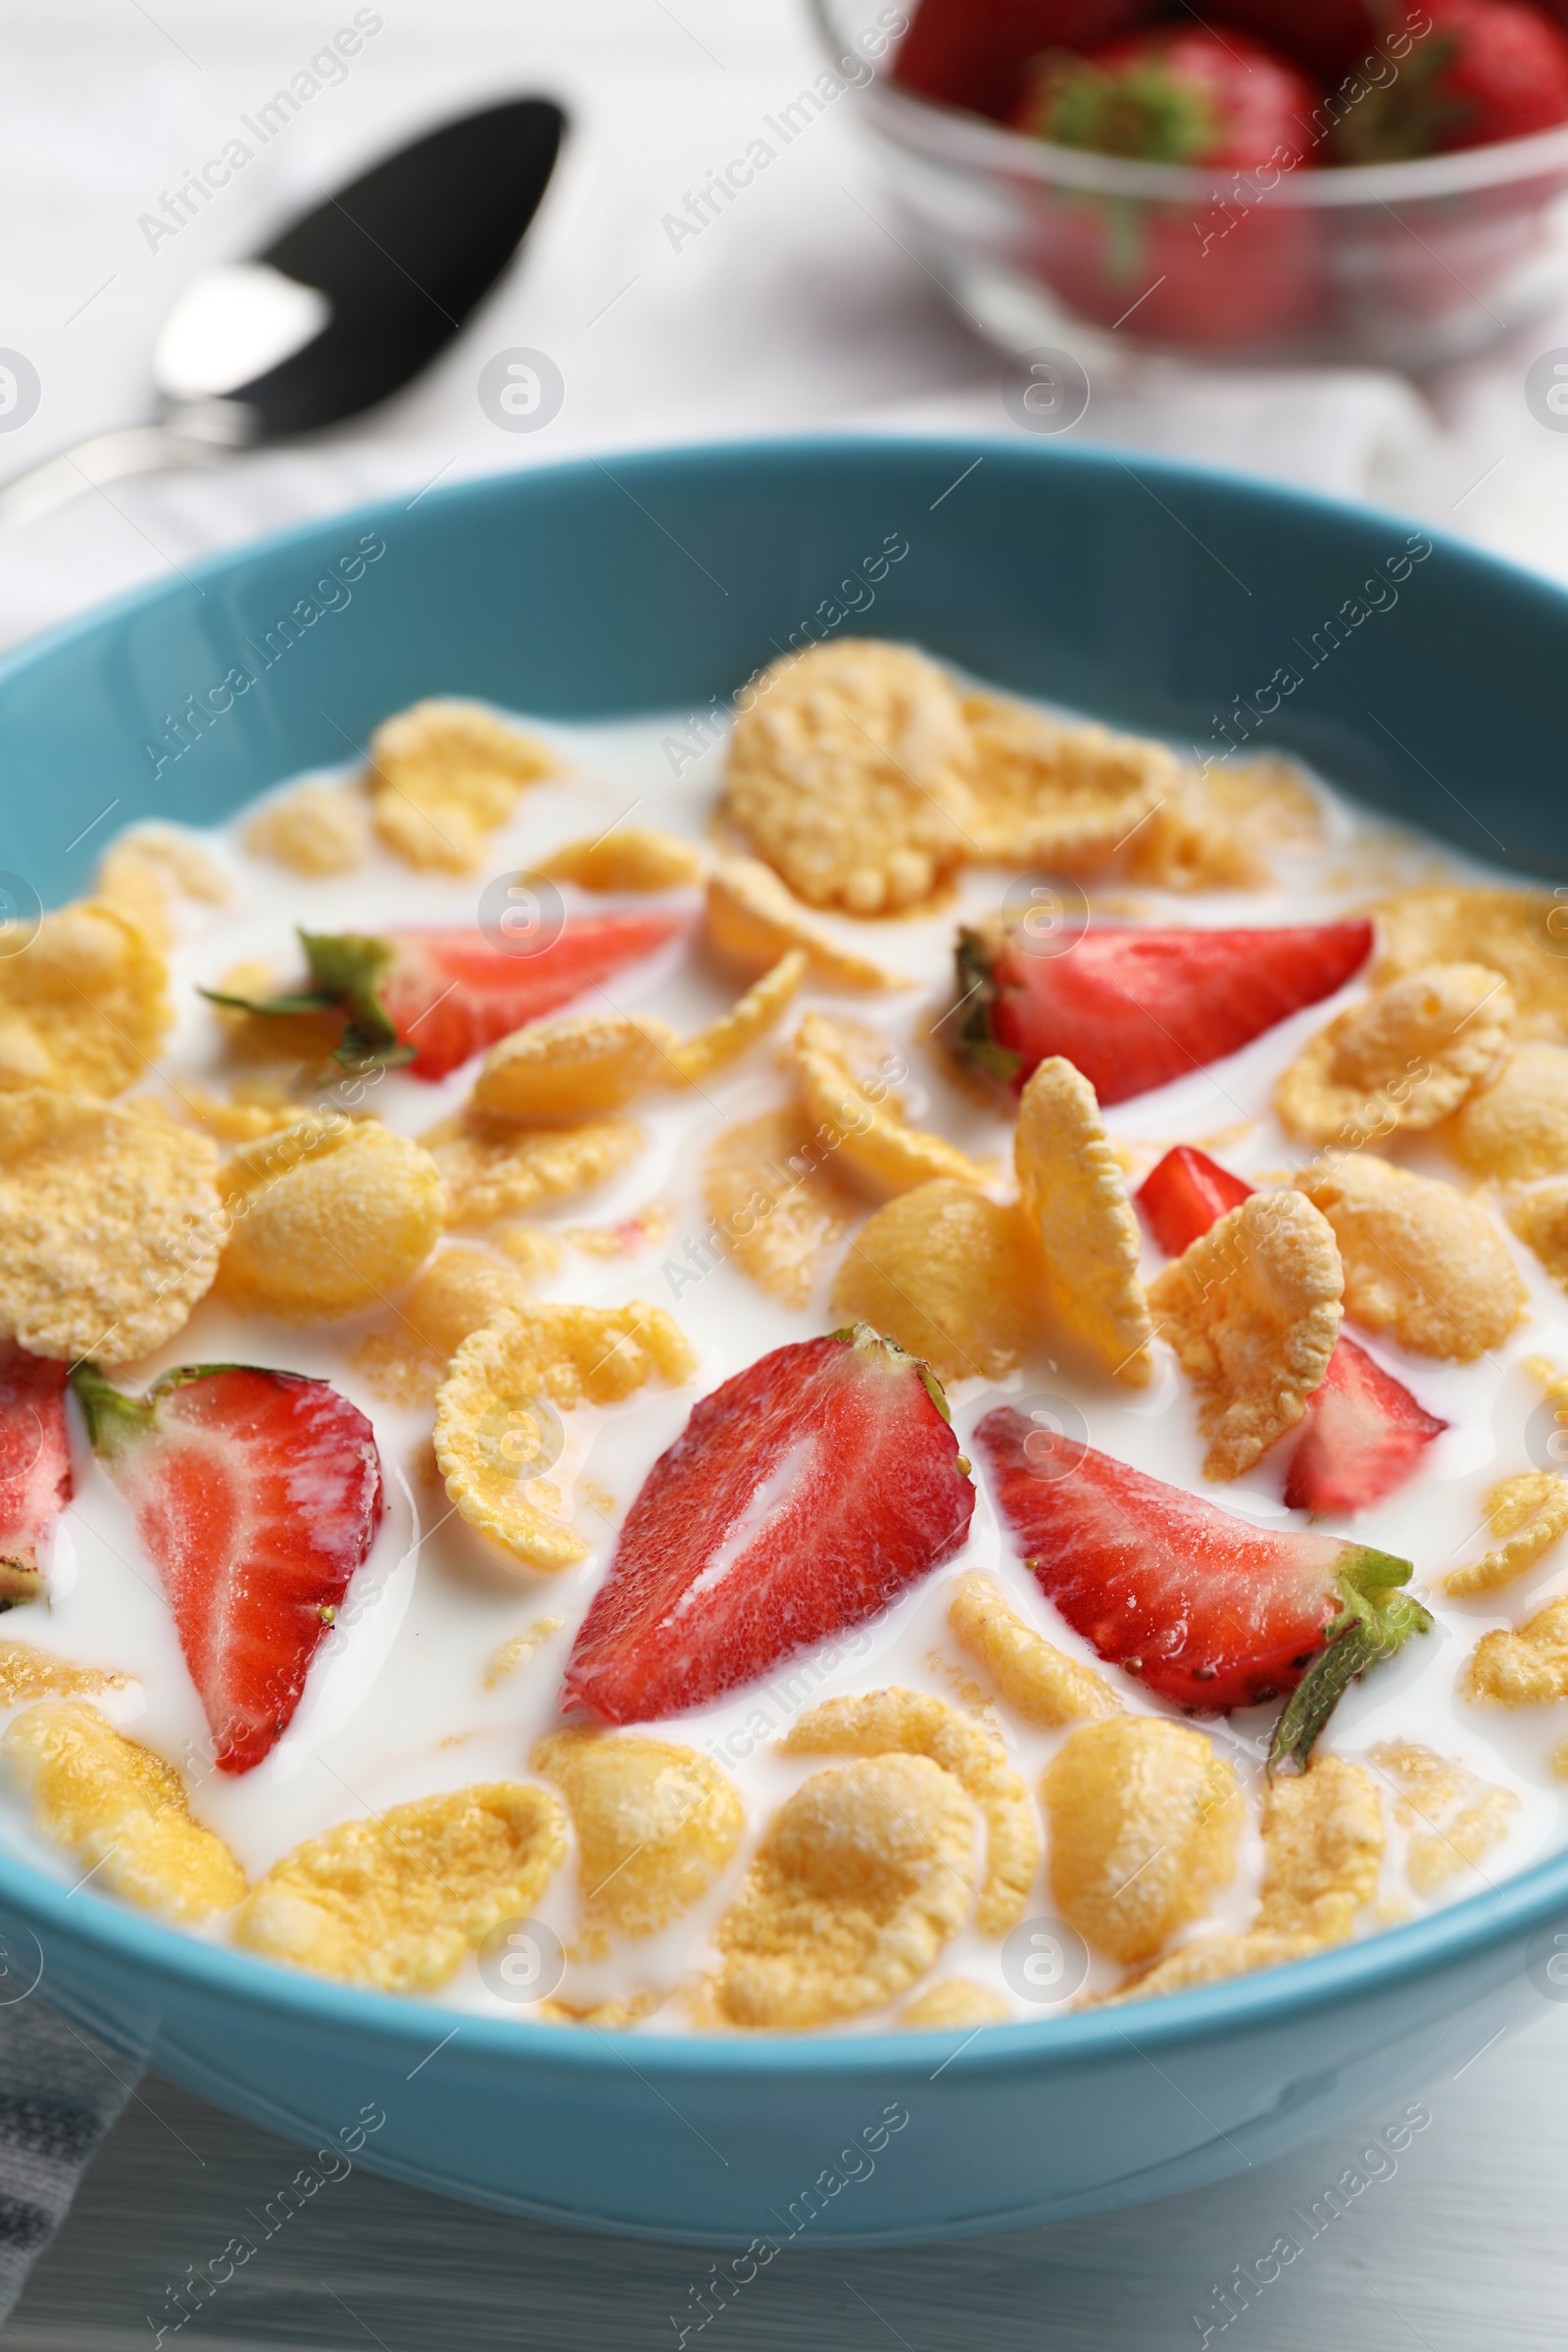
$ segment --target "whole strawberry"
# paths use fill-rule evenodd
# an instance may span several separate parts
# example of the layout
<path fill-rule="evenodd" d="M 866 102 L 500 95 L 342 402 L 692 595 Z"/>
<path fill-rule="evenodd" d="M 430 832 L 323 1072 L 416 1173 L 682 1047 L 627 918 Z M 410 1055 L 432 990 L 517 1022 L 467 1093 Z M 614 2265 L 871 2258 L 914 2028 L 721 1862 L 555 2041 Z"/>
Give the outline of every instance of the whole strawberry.
<path fill-rule="evenodd" d="M 1333 161 L 1347 166 L 1396 161 L 1521 138 L 1568 121 L 1568 35 L 1537 9 L 1518 0 L 1422 0 L 1428 24 L 1392 81 L 1366 92 L 1338 124 L 1330 147 Z"/>
<path fill-rule="evenodd" d="M 1152 0 L 922 0 L 895 58 L 894 78 L 904 87 L 924 97 L 997 120 L 1004 120 L 1015 103 L 1031 60 L 1048 49 L 1093 47 L 1121 34 L 1153 13 Z"/>
<path fill-rule="evenodd" d="M 1054 51 L 1038 59 L 1012 119 L 1014 127 L 1049 142 L 1145 162 L 1249 170 L 1275 163 L 1295 165 L 1308 156 L 1315 88 L 1287 57 L 1243 33 L 1178 25 L 1157 27 L 1096 49 L 1086 57 Z"/>

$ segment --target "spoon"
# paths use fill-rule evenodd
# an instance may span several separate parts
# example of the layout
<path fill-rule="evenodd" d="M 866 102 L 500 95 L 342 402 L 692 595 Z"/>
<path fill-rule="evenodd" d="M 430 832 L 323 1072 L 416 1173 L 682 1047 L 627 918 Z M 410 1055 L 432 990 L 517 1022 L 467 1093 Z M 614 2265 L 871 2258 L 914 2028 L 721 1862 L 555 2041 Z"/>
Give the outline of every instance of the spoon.
<path fill-rule="evenodd" d="M 153 376 L 160 402 L 156 420 L 92 436 L 0 486 L 0 525 L 31 519 L 98 484 L 135 473 L 220 463 L 227 454 L 334 423 L 369 409 L 407 384 L 454 338 L 508 266 L 537 210 L 553 172 L 566 118 L 546 99 L 523 97 L 457 119 L 390 155 L 297 220 L 254 260 L 203 270 L 185 286 L 165 318 L 153 350 Z"/>

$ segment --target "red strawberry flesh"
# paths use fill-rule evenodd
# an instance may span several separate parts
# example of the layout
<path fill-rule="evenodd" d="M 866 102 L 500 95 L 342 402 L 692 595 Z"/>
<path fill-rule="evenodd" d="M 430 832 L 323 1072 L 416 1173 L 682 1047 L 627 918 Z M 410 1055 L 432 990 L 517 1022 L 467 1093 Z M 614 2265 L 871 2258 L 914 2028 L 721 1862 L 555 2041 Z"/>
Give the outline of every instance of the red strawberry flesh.
<path fill-rule="evenodd" d="M 1136 1194 L 1158 1246 L 1169 1256 L 1179 1256 L 1222 1215 L 1249 1198 L 1254 1188 L 1229 1172 L 1196 1147 L 1178 1146 L 1164 1154 Z"/>
<path fill-rule="evenodd" d="M 1413 1475 L 1428 1445 L 1449 1425 L 1421 1406 L 1407 1389 L 1353 1341 L 1342 1335 L 1335 1348 L 1323 1383 L 1308 1400 L 1305 1423 L 1291 1461 L 1284 1497 L 1288 1505 L 1316 1515 L 1352 1513 L 1386 1497 Z"/>
<path fill-rule="evenodd" d="M 781 1660 L 874 1615 L 956 1551 L 967 1537 L 974 1499 L 940 1395 L 925 1368 L 861 1324 L 852 1332 L 784 1346 L 731 1379 L 696 1406 L 682 1435 L 655 1465 L 629 1511 L 612 1564 L 577 1635 L 560 1702 L 624 1725 L 679 1712 L 759 1678 Z"/>
<path fill-rule="evenodd" d="M 1373 945 L 1370 922 L 1350 921 L 1313 926 L 1225 930 L 1089 929 L 1058 955 L 1032 954 L 1007 932 L 960 932 L 957 993 L 975 1001 L 962 1035 L 965 1052 L 1019 1092 L 1041 1060 L 1061 1054 L 1089 1079 L 1102 1104 L 1115 1104 L 1232 1054 L 1288 1016 L 1342 988 L 1365 960 Z"/>
<path fill-rule="evenodd" d="M 72 1494 L 73 1482 L 64 1405 L 67 1365 L 31 1355 L 12 1343 L 0 1343 L 0 1610 L 34 1596 L 40 1586 L 39 1546 Z"/>
<path fill-rule="evenodd" d="M 270 1752 L 297 1709 L 310 1662 L 351 1579 L 368 1551 L 382 1514 L 382 1473 L 370 1424 L 355 1405 L 322 1381 L 274 1370 L 240 1366 L 187 1367 L 166 1374 L 140 1402 L 127 1396 L 88 1364 L 72 1375 L 95 1449 L 131 1507 L 142 1545 L 158 1568 L 191 1676 L 206 1713 L 219 1769 L 234 1775 L 249 1771 Z"/>
<path fill-rule="evenodd" d="M 1287 1708 L 1275 1747 L 1301 1762 L 1348 1681 L 1431 1623 L 1423 1609 L 1395 1589 L 1409 1577 L 1410 1563 L 1323 1535 L 1259 1528 L 1096 1450 L 1044 1430 L 1012 1407 L 1000 1407 L 981 1420 L 975 1439 L 989 1466 L 1000 1515 L 1045 1593 L 1102 1658 L 1136 1675 L 1146 1688 L 1178 1706 L 1211 1712 L 1249 1706 L 1301 1687 L 1301 1708 Z"/>

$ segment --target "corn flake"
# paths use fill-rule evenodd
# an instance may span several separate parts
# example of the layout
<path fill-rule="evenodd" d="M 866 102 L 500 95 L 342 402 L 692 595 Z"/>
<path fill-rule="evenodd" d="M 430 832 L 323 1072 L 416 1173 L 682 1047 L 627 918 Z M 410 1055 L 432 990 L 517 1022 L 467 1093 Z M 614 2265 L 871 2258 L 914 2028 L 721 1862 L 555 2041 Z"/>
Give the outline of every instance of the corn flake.
<path fill-rule="evenodd" d="M 280 1136 L 240 1149 L 222 1170 L 224 1199 L 234 1222 L 220 1271 L 220 1291 L 243 1312 L 270 1313 L 295 1322 L 332 1319 L 379 1302 L 409 1280 L 432 1250 L 442 1231 L 446 1204 L 439 1171 L 429 1152 L 373 1122 L 329 1117 L 308 1119 Z"/>
<path fill-rule="evenodd" d="M 941 1178 L 885 1202 L 851 1244 L 833 1290 L 832 1312 L 844 1322 L 864 1321 L 927 1363 L 943 1381 L 970 1376 L 999 1380 L 1016 1365 L 1038 1325 L 1042 1271 L 1031 1234 L 1016 1206 L 1002 1206 L 968 1184 Z"/>
<path fill-rule="evenodd" d="M 1568 1530 L 1568 1481 L 1550 1472 L 1530 1472 L 1503 1481 L 1490 1492 L 1485 1501 L 1493 1535 L 1502 1540 L 1496 1548 L 1446 1577 L 1443 1588 L 1451 1595 L 1461 1597 L 1498 1589 L 1515 1581 L 1544 1555 Z"/>
<path fill-rule="evenodd" d="M 620 1998 L 599 2001 L 570 2000 L 559 1995 L 533 2005 L 528 2014 L 533 2021 L 550 2024 L 580 2025 L 599 2031 L 616 2031 L 628 2029 L 660 2009 L 664 1996 L 661 1991 L 645 1989 Z"/>
<path fill-rule="evenodd" d="M 805 952 L 815 978 L 828 987 L 859 991 L 882 991 L 911 984 L 836 942 L 824 926 L 799 903 L 769 866 L 752 858 L 730 857 L 719 859 L 707 885 L 707 924 L 709 941 L 722 958 L 760 973 L 793 949 Z"/>
<path fill-rule="evenodd" d="M 1507 1212 L 1510 1224 L 1553 1280 L 1568 1289 L 1568 1180 L 1556 1180 L 1540 1186 L 1510 1205 Z"/>
<path fill-rule="evenodd" d="M 149 1068 L 172 1022 L 165 957 L 141 925 L 118 906 L 91 900 L 76 902 L 45 916 L 27 947 L 0 961 L 0 1091 L 37 1087 L 106 1098 L 118 1095 Z"/>
<path fill-rule="evenodd" d="M 1050 1884 L 1059 1912 L 1094 1947 L 1126 1964 L 1151 1959 L 1173 1932 L 1206 1910 L 1211 1892 L 1234 1875 L 1244 1808 L 1235 1771 L 1199 1733 L 1163 1719 L 1120 1715 L 1074 1730 L 1045 1774 L 1040 1788 L 1050 1830 Z"/>
<path fill-rule="evenodd" d="M 269 1102 L 249 1097 L 236 1088 L 226 1101 L 181 1083 L 177 1091 L 180 1109 L 222 1143 L 246 1143 L 298 1126 L 302 1113 L 299 1102 L 289 1099 Z"/>
<path fill-rule="evenodd" d="M 527 1279 L 514 1263 L 477 1246 L 456 1245 L 440 1249 L 416 1277 L 392 1326 L 366 1337 L 351 1359 L 376 1392 L 396 1402 L 431 1404 L 451 1358 L 465 1340 L 498 1311 L 526 1305 L 530 1294 Z"/>
<path fill-rule="evenodd" d="M 678 1044 L 674 1054 L 676 1083 L 698 1087 L 739 1057 L 773 1027 L 798 991 L 808 966 L 805 951 L 792 948 L 747 991 L 725 1014 L 695 1037 Z"/>
<path fill-rule="evenodd" d="M 678 1325 L 662 1310 L 636 1301 L 618 1308 L 541 1303 L 497 1314 L 460 1346 L 436 1399 L 435 1453 L 450 1498 L 468 1521 L 530 1567 L 550 1572 L 586 1556 L 588 1548 L 554 1508 L 560 1497 L 539 1476 L 523 1477 L 524 1470 L 549 1466 L 542 1458 L 545 1424 L 541 1411 L 618 1401 L 658 1374 L 670 1386 L 692 1378 L 697 1361 Z"/>
<path fill-rule="evenodd" d="M 628 1121 L 593 1121 L 563 1129 L 522 1130 L 508 1121 L 487 1120 L 468 1111 L 438 1124 L 421 1139 L 435 1160 L 446 1188 L 448 1227 L 461 1231 L 478 1230 L 503 1217 L 522 1214 L 548 1200 L 564 1200 L 592 1190 L 623 1171 L 640 1152 L 644 1141 L 640 1128 Z"/>
<path fill-rule="evenodd" d="M 928 1970 L 968 1914 L 974 1891 L 974 1810 L 959 1782 L 927 1757 L 898 1753 L 829 1768 L 808 1780 L 780 1809 L 764 1833 L 738 1898 L 721 1919 L 714 1936 L 723 1961 L 711 1993 L 716 2015 L 731 2025 L 758 2029 L 807 2030 L 885 2005 Z"/>
<path fill-rule="evenodd" d="M 548 1616 L 535 1619 L 524 1632 L 511 1637 L 496 1648 L 487 1665 L 483 1680 L 486 1690 L 496 1688 L 531 1658 L 545 1640 L 562 1630 L 564 1620 Z"/>
<path fill-rule="evenodd" d="M 1320 846 L 1324 832 L 1321 808 L 1307 782 L 1286 760 L 1268 757 L 1232 765 L 1216 764 L 1201 772 L 1187 771 L 1132 838 L 1127 872 L 1137 882 L 1178 891 L 1265 887 L 1275 878 L 1266 852 L 1273 847 L 1301 850 Z"/>
<path fill-rule="evenodd" d="M 1324 1944 L 1348 1940 L 1358 1912 L 1375 1894 L 1386 1840 L 1378 1787 L 1364 1767 L 1320 1750 L 1304 1773 L 1272 1781 L 1265 1796 L 1261 1826 L 1265 1860 L 1261 1906 L 1255 1924 L 1259 1930 L 1308 1936 Z"/>
<path fill-rule="evenodd" d="M 1485 1208 L 1447 1184 L 1410 1173 L 1369 1153 L 1334 1153 L 1298 1172 L 1294 1182 L 1332 1225 L 1344 1266 L 1344 1312 L 1373 1332 L 1391 1331 L 1406 1347 L 1422 1354 L 1471 1361 L 1504 1340 L 1526 1307 L 1525 1292 L 1498 1230 Z"/>
<path fill-rule="evenodd" d="M 94 1101 L 38 1090 L 0 1095 L 0 1330 L 34 1354 L 69 1359 L 91 1354 L 110 1364 L 135 1360 L 175 1334 L 216 1278 L 221 1226 L 217 1149 L 205 1137 Z"/>
<path fill-rule="evenodd" d="M 1469 1665 L 1469 1694 L 1476 1699 L 1513 1707 L 1550 1704 L 1568 1695 L 1568 1596 L 1550 1601 L 1517 1632 L 1496 1629 L 1482 1636 Z"/>
<path fill-rule="evenodd" d="M 370 738 L 368 777 L 372 822 L 384 845 L 413 866 L 467 874 L 485 863 L 491 834 L 510 817 L 523 788 L 559 771 L 559 762 L 545 745 L 504 721 L 480 704 L 430 699 L 385 721 Z"/>
<path fill-rule="evenodd" d="M 845 1051 L 840 1025 L 808 1012 L 788 1052 L 808 1115 L 816 1127 L 818 1140 L 830 1143 L 841 1152 L 845 1171 L 883 1195 L 907 1191 L 939 1177 L 984 1188 L 987 1171 L 941 1136 L 910 1127 L 904 1119 L 890 1091 L 858 1076 Z"/>
<path fill-rule="evenodd" d="M 852 1754 L 868 1757 L 898 1753 L 929 1757 L 961 1784 L 987 1826 L 987 1866 L 975 1920 L 981 1934 L 1003 1936 L 1023 1917 L 1029 1889 L 1041 1861 L 1040 1838 L 1027 1788 L 1008 1763 L 1000 1739 L 935 1695 L 893 1687 L 863 1695 L 831 1698 L 807 1711 L 778 1745 L 785 1754 Z"/>
<path fill-rule="evenodd" d="M 1133 1974 L 1100 2005 L 1118 2005 L 1125 2002 L 1154 1998 L 1222 1982 L 1311 1956 L 1325 1948 L 1319 1938 L 1307 1934 L 1256 1929 L 1248 1932 L 1216 1935 L 1196 1939 L 1164 1958 Z"/>
<path fill-rule="evenodd" d="M 1073 1065 L 1058 1056 L 1042 1060 L 1024 1088 L 1013 1148 L 1023 1212 L 1040 1243 L 1045 1262 L 1046 1296 L 1057 1320 L 1116 1376 L 1133 1387 L 1145 1387 L 1152 1376 L 1151 1312 L 1138 1275 L 1142 1240 L 1122 1173 L 1110 1149 L 1092 1085 Z"/>
<path fill-rule="evenodd" d="M 735 823 L 795 894 L 814 906 L 837 905 L 860 916 L 900 910 L 926 901 L 972 847 L 971 747 L 961 705 L 949 679 L 934 663 L 907 648 L 879 641 L 841 638 L 776 662 L 757 683 L 751 706 L 736 718 L 726 768 L 726 805 Z"/>
<path fill-rule="evenodd" d="M 308 782 L 266 804 L 244 829 L 243 844 L 251 855 L 271 859 L 297 873 L 314 878 L 349 873 L 363 864 L 369 849 L 369 828 L 363 795 L 343 787 Z"/>
<path fill-rule="evenodd" d="M 46 1701 L 16 1717 L 0 1741 L 0 1752 L 31 1794 L 33 1827 L 90 1868 L 97 1882 L 139 1906 L 185 1924 L 196 1924 L 235 1905 L 247 1890 L 244 1872 L 219 1836 L 192 1819 L 180 1775 L 162 1758 L 117 1732 L 97 1708 L 68 1701 Z"/>
<path fill-rule="evenodd" d="M 1115 733 L 1096 723 L 1066 723 L 1009 698 L 981 693 L 966 696 L 962 705 L 973 754 L 972 789 L 977 813 L 970 827 L 976 856 L 1004 864 L 1039 865 L 1057 872 L 1087 872 L 1106 863 L 1127 837 L 1177 788 L 1180 772 L 1174 757 L 1164 745 Z"/>
<path fill-rule="evenodd" d="M 679 1083 L 679 1036 L 664 1022 L 649 1017 L 612 1012 L 579 1014 L 532 1024 L 505 1039 L 488 1054 L 473 1086 L 469 1105 L 483 1119 L 528 1121 L 581 1120 L 619 1108 L 649 1088 Z"/>
<path fill-rule="evenodd" d="M 705 1895 L 730 1862 L 745 1828 L 745 1810 L 730 1779 L 712 1760 L 692 1748 L 634 1735 L 610 1735 L 574 1729 L 549 1736 L 534 1748 L 530 1768 L 563 1788 L 576 1835 L 582 1906 L 581 1955 L 595 1958 L 607 1951 L 611 1933 L 642 1939 L 684 1914 Z"/>
<path fill-rule="evenodd" d="M 1562 957 L 1561 905 L 1544 892 L 1442 886 L 1399 892 L 1371 908 L 1377 922 L 1379 950 L 1371 980 L 1378 988 L 1431 963 L 1463 961 L 1484 964 L 1502 974 L 1509 983 L 1515 1006 L 1511 1029 L 1516 1039 L 1546 1039 L 1568 1044 L 1568 961 Z"/>
<path fill-rule="evenodd" d="M 660 829 L 617 826 L 596 838 L 571 842 L 557 850 L 531 870 L 540 877 L 568 882 L 592 892 L 658 892 L 694 885 L 702 881 L 706 862 L 702 852 L 690 843 Z"/>
<path fill-rule="evenodd" d="M 1425 966 L 1338 1016 L 1311 1042 L 1284 1074 L 1276 1090 L 1275 1108 L 1288 1131 L 1319 1146 L 1337 1140 L 1349 1146 L 1401 1129 L 1424 1131 L 1450 1115 L 1499 1069 L 1508 1053 L 1507 1026 L 1515 1013 L 1511 995 L 1501 975 L 1474 963 Z"/>
<path fill-rule="evenodd" d="M 938 1981 L 904 2006 L 896 2022 L 905 2031 L 956 2030 L 1009 2022 L 1013 2013 L 1005 2000 L 993 1989 L 973 1980 L 956 1977 Z"/>
<path fill-rule="evenodd" d="M 767 1112 L 725 1131 L 710 1147 L 704 1161 L 704 1200 L 718 1241 L 753 1281 L 792 1308 L 804 1308 L 826 1256 L 855 1221 L 858 1205 L 839 1183 L 798 1112 L 792 1107 Z"/>
<path fill-rule="evenodd" d="M 1455 1158 L 1474 1175 L 1490 1181 L 1522 1182 L 1568 1173 L 1568 1051 L 1550 1043 L 1527 1043 L 1514 1050 L 1491 1084 L 1470 1096 L 1443 1137 Z"/>
<path fill-rule="evenodd" d="M 972 1573 L 957 1580 L 947 1622 L 963 1647 L 983 1663 L 1005 1702 L 1029 1725 L 1051 1729 L 1120 1713 L 1120 1703 L 1107 1682 L 1097 1671 L 1059 1650 L 1033 1631 L 985 1577 Z"/>
<path fill-rule="evenodd" d="M 52 1695 L 71 1697 L 128 1688 L 131 1678 L 113 1671 L 77 1665 L 71 1660 L 21 1642 L 0 1642 L 0 1705 L 16 1705 Z"/>
<path fill-rule="evenodd" d="M 1298 1193 L 1260 1191 L 1225 1214 L 1150 1285 L 1149 1303 L 1198 1393 L 1200 1426 L 1211 1441 L 1203 1469 L 1210 1479 L 1239 1477 L 1303 1416 L 1306 1398 L 1320 1386 L 1339 1334 L 1344 1277 L 1335 1237 L 1326 1218 Z"/>
<path fill-rule="evenodd" d="M 506 1919 L 530 1916 L 565 1854 L 564 1814 L 555 1794 L 532 1785 L 485 1784 L 394 1806 L 377 1816 L 344 1824 L 295 1848 L 261 1879 L 234 1922 L 234 1941 L 274 1959 L 337 1979 L 394 1992 L 433 1991 L 451 1980 L 466 1954 Z"/>
<path fill-rule="evenodd" d="M 228 879 L 196 841 L 170 825 L 153 825 L 121 835 L 102 856 L 95 878 L 94 895 L 137 927 L 154 947 L 167 947 L 174 936 L 173 901 L 177 896 L 212 906 L 225 904 L 234 895 Z"/>
<path fill-rule="evenodd" d="M 1370 1751 L 1371 1759 L 1396 1786 L 1395 1819 L 1408 1832 L 1404 1868 L 1410 1884 L 1417 1893 L 1429 1893 L 1466 1869 L 1474 1868 L 1506 1837 L 1520 1802 L 1514 1792 L 1484 1782 L 1461 1763 L 1443 1757 L 1421 1743 L 1403 1740 L 1380 1744 Z"/>

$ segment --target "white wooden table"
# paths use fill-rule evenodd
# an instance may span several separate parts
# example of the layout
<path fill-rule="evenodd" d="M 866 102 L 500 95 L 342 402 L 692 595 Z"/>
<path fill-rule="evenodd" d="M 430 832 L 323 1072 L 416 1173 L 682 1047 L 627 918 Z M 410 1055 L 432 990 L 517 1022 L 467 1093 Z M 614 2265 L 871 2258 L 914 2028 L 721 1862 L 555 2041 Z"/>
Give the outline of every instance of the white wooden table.
<path fill-rule="evenodd" d="M 1006 431 L 996 359 L 967 336 L 896 236 L 844 102 L 702 238 L 672 245 L 662 218 L 815 71 L 796 0 L 388 0 L 347 81 L 323 90 L 177 238 L 149 241 L 139 220 L 354 14 L 344 0 L 0 0 L 0 210 L 10 224 L 0 343 L 28 353 L 45 384 L 37 418 L 0 443 L 0 472 L 138 411 L 153 322 L 196 266 L 254 248 L 286 214 L 416 123 L 479 99 L 532 86 L 564 96 L 577 125 L 567 161 L 517 273 L 441 368 L 367 428 L 209 480 L 126 483 L 11 541 L 0 572 L 0 643 L 211 548 L 374 492 L 616 444 L 872 419 Z M 1286 2352 L 1425 2344 L 1434 2352 L 1560 2346 L 1568 2329 L 1568 2009 L 1544 2008 L 1429 2093 L 1433 2127 L 1213 2342 Z M 897 2344 L 910 2351 L 1193 2347 L 1232 2266 L 1254 2261 L 1356 2156 L 1349 2133 L 1218 2187 L 1130 2214 L 962 2246 L 785 2257 L 707 2337 L 714 2352 Z M 220 2345 L 627 2348 L 669 2343 L 708 2264 L 700 2252 L 590 2239 L 467 2209 L 357 2173 L 320 2193 L 172 2343 L 189 2352 Z M 1522 373 L 1538 353 L 1568 341 L 1566 318 L 1416 398 L 1387 379 L 1223 381 L 1098 391 L 1084 431 L 1388 499 L 1568 578 L 1568 436 L 1545 433 L 1524 410 Z M 149 2081 L 101 2153 L 65 2230 L 37 2267 L 8 2337 L 17 2352 L 107 2352 L 152 2344 L 171 2283 L 228 2240 L 294 2172 L 293 2153 L 169 2086 Z M 475 377 L 493 352 L 518 343 L 549 351 L 567 382 L 560 420 L 528 440 L 496 431 L 477 407 Z"/>

